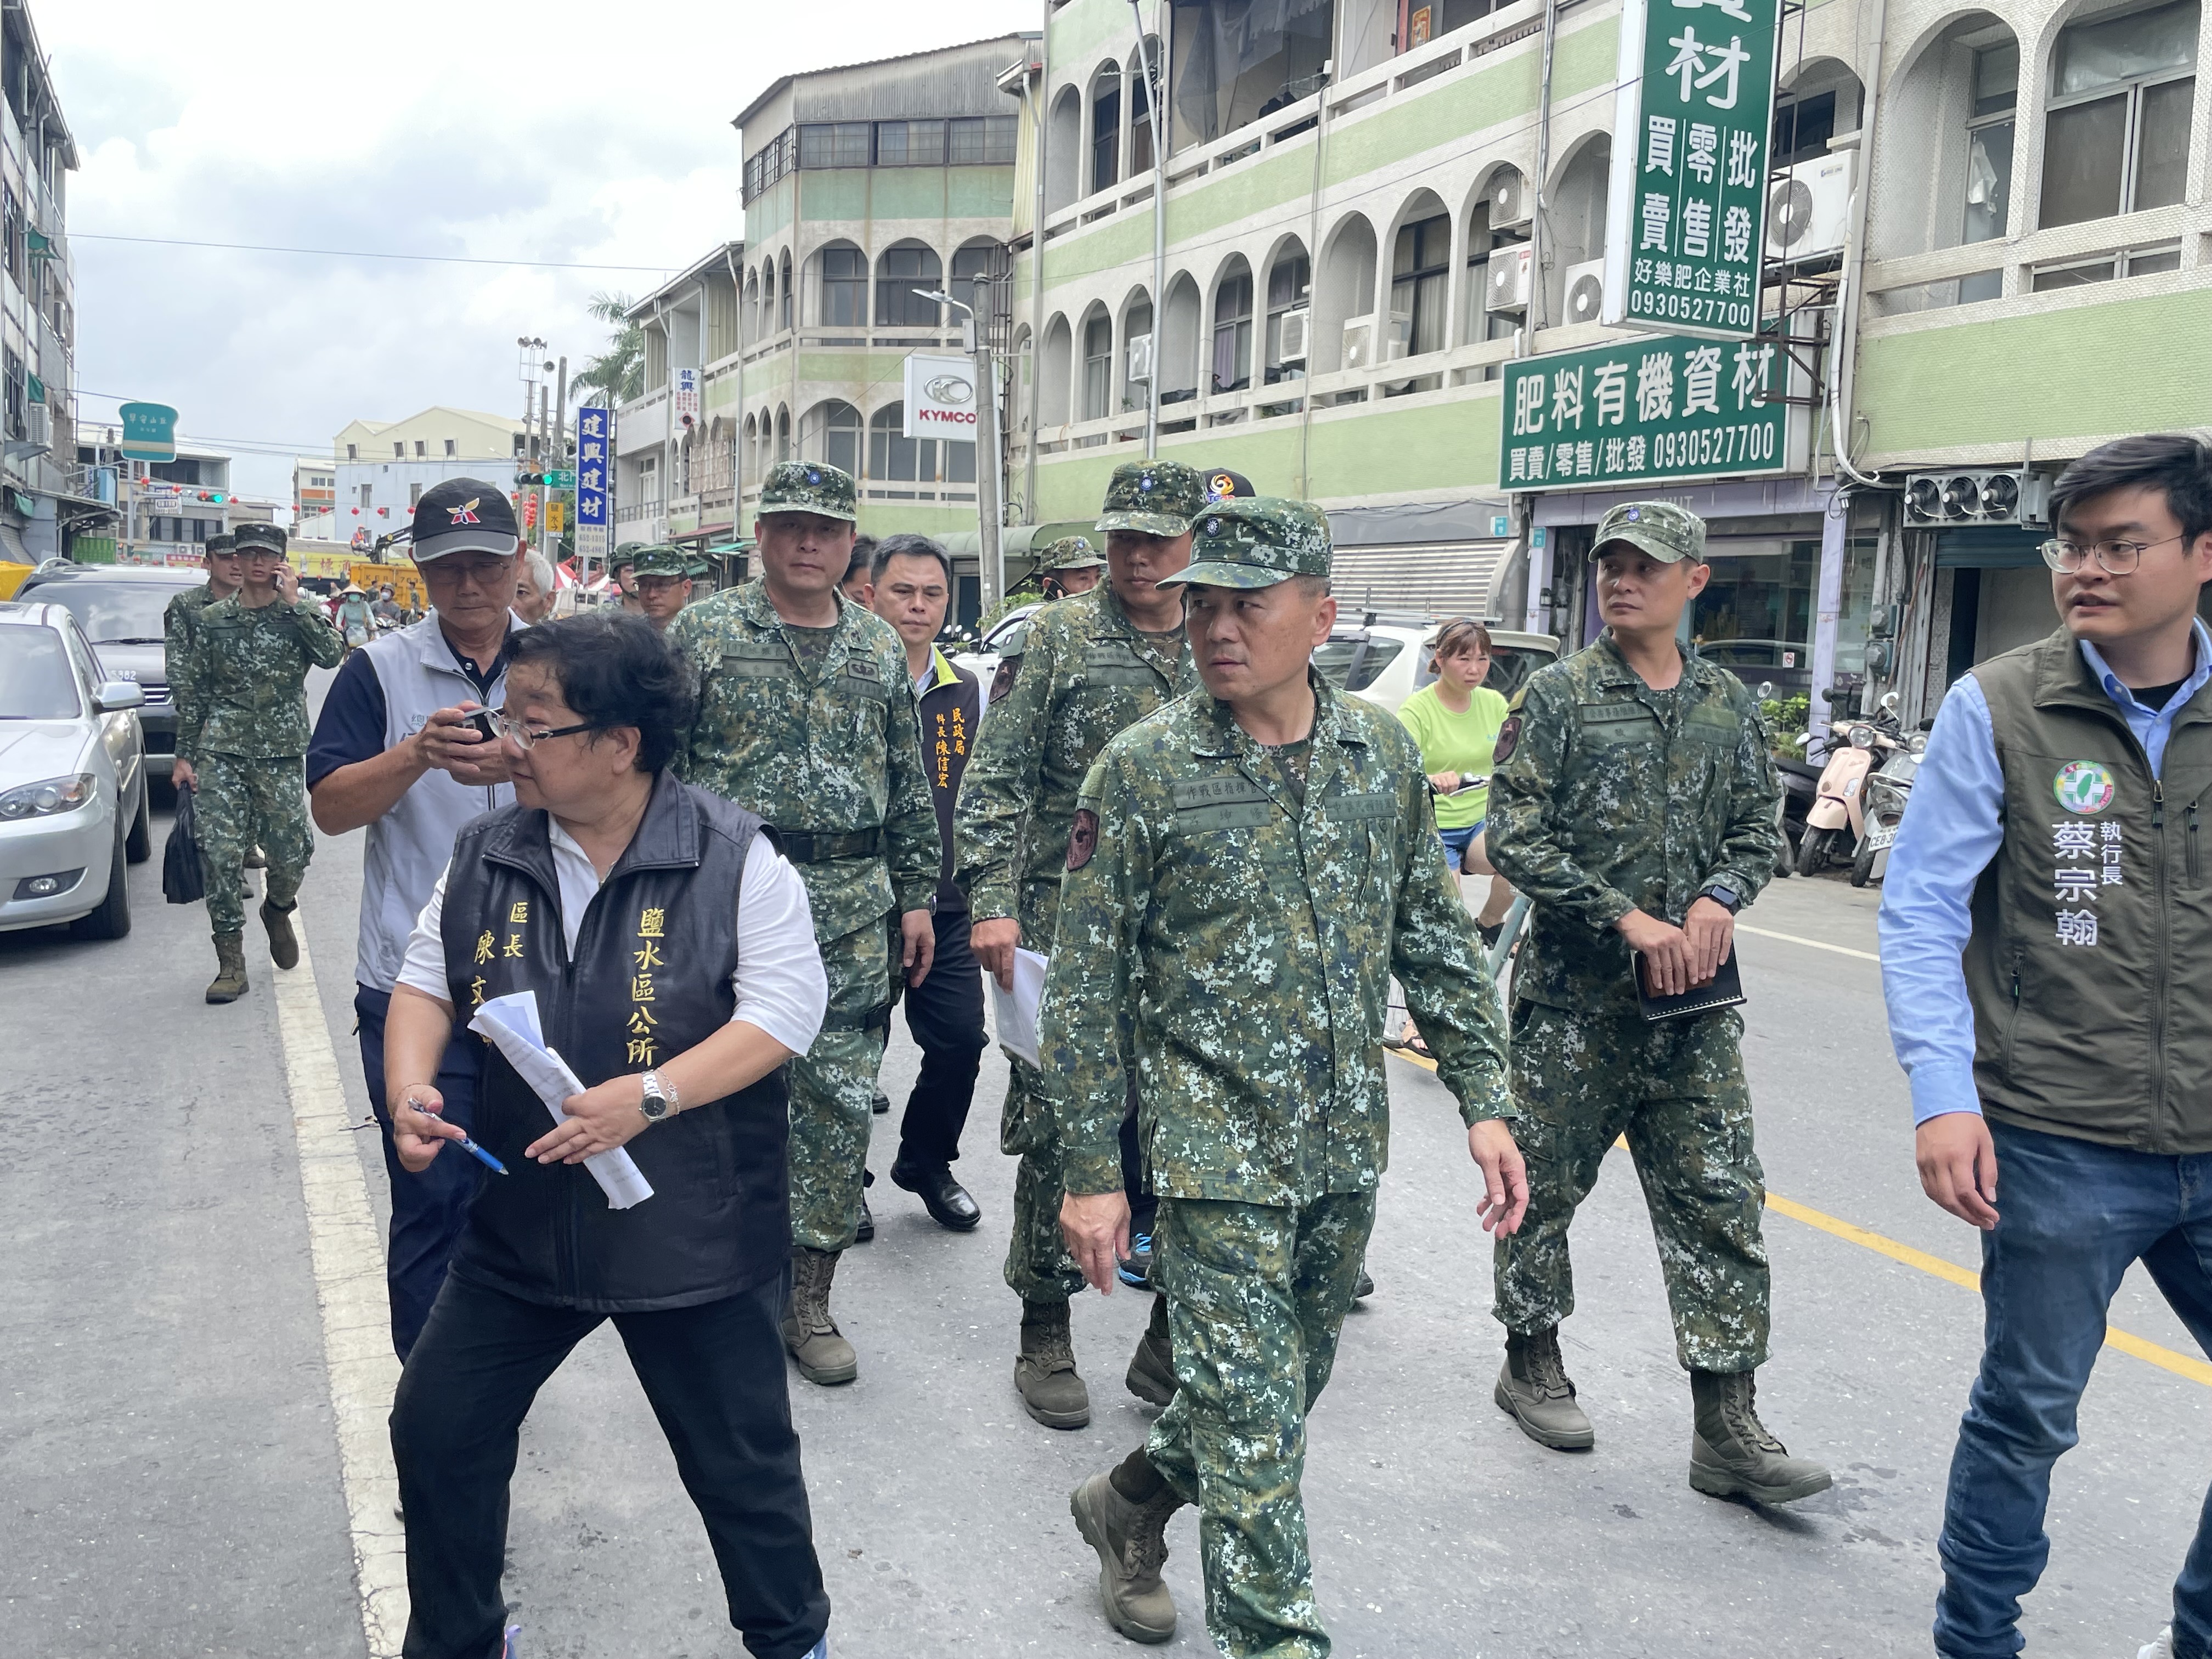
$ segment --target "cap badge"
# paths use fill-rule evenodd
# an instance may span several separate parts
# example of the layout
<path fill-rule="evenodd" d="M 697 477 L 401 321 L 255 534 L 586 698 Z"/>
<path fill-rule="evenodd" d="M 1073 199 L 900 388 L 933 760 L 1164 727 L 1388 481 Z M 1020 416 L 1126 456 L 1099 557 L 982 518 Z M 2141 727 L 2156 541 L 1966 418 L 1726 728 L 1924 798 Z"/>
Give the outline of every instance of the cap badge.
<path fill-rule="evenodd" d="M 1206 532 L 1209 536 L 1220 534 L 1222 528 L 1222 521 L 1217 517 L 1209 520 L 1206 526 Z"/>
<path fill-rule="evenodd" d="M 819 484 L 821 481 L 821 476 L 817 470 L 809 469 L 805 475 L 807 482 L 811 484 Z"/>
<path fill-rule="evenodd" d="M 453 526 L 477 526 L 481 522 L 477 511 L 481 497 L 471 499 L 465 503 L 447 508 Z"/>
<path fill-rule="evenodd" d="M 1626 507 L 1625 514 L 1625 520 L 1629 522 L 1639 522 L 1641 515 L 1640 507 L 1634 506 Z"/>
<path fill-rule="evenodd" d="M 1139 481 L 1139 488 L 1141 492 L 1150 492 L 1154 487 L 1153 479 L 1151 474 L 1140 475 Z"/>

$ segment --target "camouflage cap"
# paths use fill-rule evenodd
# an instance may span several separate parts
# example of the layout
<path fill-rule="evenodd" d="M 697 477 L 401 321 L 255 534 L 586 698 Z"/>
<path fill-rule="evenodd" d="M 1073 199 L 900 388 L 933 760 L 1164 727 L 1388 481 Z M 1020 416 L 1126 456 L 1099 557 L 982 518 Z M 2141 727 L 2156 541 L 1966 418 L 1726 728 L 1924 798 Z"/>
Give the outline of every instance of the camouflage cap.
<path fill-rule="evenodd" d="M 639 577 L 684 577 L 690 574 L 685 556 L 680 549 L 667 545 L 649 545 L 638 550 L 632 561 L 634 574 Z"/>
<path fill-rule="evenodd" d="M 1627 543 L 1660 562 L 1671 563 L 1686 560 L 1705 562 L 1705 524 L 1700 517 L 1673 503 L 1647 501 L 1620 504 L 1608 510 L 1601 520 L 1592 540 L 1590 558 L 1596 559 L 1611 542 Z"/>
<path fill-rule="evenodd" d="M 1086 537 L 1073 535 L 1056 538 L 1042 550 L 1039 568 L 1056 570 L 1100 567 L 1106 563 L 1105 557 Z"/>
<path fill-rule="evenodd" d="M 1328 576 L 1331 569 L 1332 542 L 1327 515 L 1312 503 L 1284 498 L 1259 496 L 1224 501 L 1206 510 L 1193 526 L 1192 563 L 1178 573 L 1158 579 L 1158 586 L 1188 584 L 1249 589 L 1268 587 L 1295 576 Z"/>
<path fill-rule="evenodd" d="M 856 489 L 854 478 L 839 467 L 819 462 L 789 461 L 775 464 L 764 477 L 757 509 L 758 514 L 782 512 L 806 513 L 850 521 L 857 521 Z"/>
<path fill-rule="evenodd" d="M 1191 530 L 1191 521 L 1206 505 L 1206 479 L 1195 469 L 1176 461 L 1131 461 L 1116 468 L 1110 478 L 1096 530 L 1101 534 L 1119 529 L 1174 538 Z"/>
<path fill-rule="evenodd" d="M 226 531 L 210 536 L 204 545 L 204 552 L 208 555 L 235 552 L 235 538 L 232 533 Z"/>
<path fill-rule="evenodd" d="M 283 556 L 287 548 L 287 537 L 285 530 L 276 525 L 255 522 L 239 525 L 233 532 L 234 550 L 240 553 L 265 552 Z"/>

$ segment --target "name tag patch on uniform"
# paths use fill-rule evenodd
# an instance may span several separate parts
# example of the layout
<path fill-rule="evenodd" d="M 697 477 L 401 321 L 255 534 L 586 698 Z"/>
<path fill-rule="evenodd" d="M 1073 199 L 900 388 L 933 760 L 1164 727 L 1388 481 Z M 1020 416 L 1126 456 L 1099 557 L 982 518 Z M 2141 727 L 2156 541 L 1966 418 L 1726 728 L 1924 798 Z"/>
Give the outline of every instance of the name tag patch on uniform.
<path fill-rule="evenodd" d="M 1626 743 L 1656 735 L 1658 729 L 1657 717 L 1641 703 L 1587 705 L 1581 711 L 1581 722 L 1584 735 L 1597 744 Z"/>
<path fill-rule="evenodd" d="M 733 641 L 726 646 L 721 659 L 721 672 L 732 678 L 793 678 L 794 672 L 787 647 L 775 641 Z"/>
<path fill-rule="evenodd" d="M 1186 832 L 1263 826 L 1277 810 L 1270 798 L 1253 781 L 1239 774 L 1182 781 L 1172 786 L 1177 829 Z"/>
<path fill-rule="evenodd" d="M 1130 645 L 1121 641 L 1095 641 L 1086 648 L 1084 662 L 1084 675 L 1089 684 L 1106 685 L 1151 686 L 1157 683 L 1157 675 Z"/>
<path fill-rule="evenodd" d="M 1398 803 L 1395 794 L 1382 793 L 1338 796 L 1325 802 L 1324 817 L 1331 820 L 1349 821 L 1386 819 L 1395 817 Z"/>

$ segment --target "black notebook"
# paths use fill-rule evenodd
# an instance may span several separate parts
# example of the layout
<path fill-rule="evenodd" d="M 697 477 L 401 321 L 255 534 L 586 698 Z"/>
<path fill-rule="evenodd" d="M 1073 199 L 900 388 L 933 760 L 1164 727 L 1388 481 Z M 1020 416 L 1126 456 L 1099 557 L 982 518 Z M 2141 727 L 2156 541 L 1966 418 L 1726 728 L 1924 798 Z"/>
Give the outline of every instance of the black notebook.
<path fill-rule="evenodd" d="M 1676 996 L 1657 996 L 1646 988 L 1644 953 L 1632 951 L 1632 973 L 1641 1014 L 1648 1023 L 1743 1005 L 1747 1000 L 1742 990 L 1734 944 L 1711 982 Z"/>

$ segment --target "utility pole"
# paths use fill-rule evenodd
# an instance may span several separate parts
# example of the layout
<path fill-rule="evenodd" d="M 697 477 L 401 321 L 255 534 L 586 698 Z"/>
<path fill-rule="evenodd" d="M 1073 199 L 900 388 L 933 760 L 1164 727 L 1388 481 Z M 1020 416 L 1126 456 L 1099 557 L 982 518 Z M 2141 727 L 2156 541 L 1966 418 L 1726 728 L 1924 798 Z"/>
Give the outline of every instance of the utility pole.
<path fill-rule="evenodd" d="M 977 398 L 977 494 L 979 520 L 979 586 L 981 607 L 987 611 L 1002 597 L 1005 585 L 1001 535 L 1003 514 L 1000 508 L 1000 445 L 999 434 L 999 384 L 988 330 L 972 312 L 966 323 L 973 349 Z"/>
<path fill-rule="evenodd" d="M 538 467 L 538 536 L 537 544 L 539 552 L 544 552 L 546 546 L 550 490 L 544 481 L 549 458 L 546 453 L 549 447 L 550 388 L 541 382 L 538 389 L 539 406 L 538 433 L 540 451 Z"/>
<path fill-rule="evenodd" d="M 554 444 L 554 460 L 556 468 L 565 470 L 567 462 L 566 406 L 568 392 L 568 378 L 567 360 L 564 354 L 558 359 L 558 396 L 555 407 Z M 549 561 L 557 563 L 558 538 L 554 537 L 549 554 Z"/>
<path fill-rule="evenodd" d="M 1148 375 L 1145 451 L 1147 460 L 1157 458 L 1160 404 L 1160 376 L 1165 301 L 1164 223 L 1165 155 L 1159 106 L 1161 88 L 1147 46 L 1139 0 L 1130 0 L 1131 12 L 1138 31 L 1139 63 L 1152 138 L 1154 179 L 1152 205 L 1153 264 L 1150 372 Z M 1039 224 L 1033 246 L 1037 252 L 1039 290 L 1042 288 L 1042 226 Z"/>

